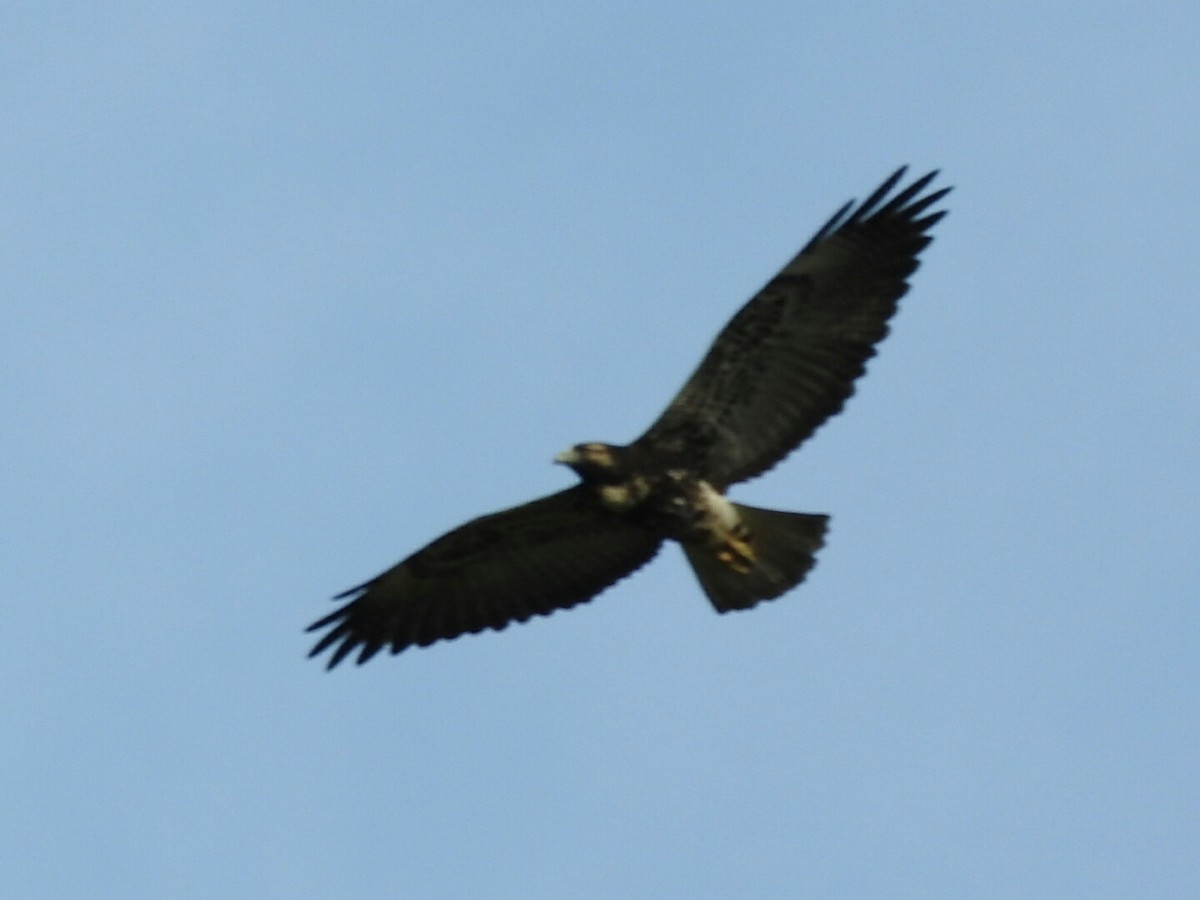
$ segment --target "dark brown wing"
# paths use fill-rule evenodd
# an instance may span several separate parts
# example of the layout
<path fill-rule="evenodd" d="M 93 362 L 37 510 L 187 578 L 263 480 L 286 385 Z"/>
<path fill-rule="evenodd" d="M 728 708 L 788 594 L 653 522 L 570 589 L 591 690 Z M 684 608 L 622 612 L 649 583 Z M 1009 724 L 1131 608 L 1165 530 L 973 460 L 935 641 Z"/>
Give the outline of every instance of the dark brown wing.
<path fill-rule="evenodd" d="M 721 487 L 758 475 L 777 463 L 841 409 L 882 337 L 918 263 L 917 256 L 931 240 L 927 232 L 945 213 L 926 213 L 950 188 L 921 195 L 937 173 L 928 174 L 890 198 L 906 169 L 900 168 L 860 206 L 849 203 L 837 212 L 788 265 L 742 308 L 724 328 L 697 369 L 661 417 L 636 443 L 645 449 L 680 460 L 698 475 Z"/>
<path fill-rule="evenodd" d="M 510 621 L 521 621 L 582 603 L 652 559 L 661 541 L 643 527 L 601 509 L 590 489 L 580 485 L 524 505 L 478 518 L 449 532 L 378 577 L 336 597 L 354 599 L 309 627 L 308 631 L 330 628 L 310 652 L 312 657 L 333 646 L 329 669 L 360 646 L 357 661 L 360 665 L 389 644 L 392 652 L 487 629 L 503 629 Z"/>

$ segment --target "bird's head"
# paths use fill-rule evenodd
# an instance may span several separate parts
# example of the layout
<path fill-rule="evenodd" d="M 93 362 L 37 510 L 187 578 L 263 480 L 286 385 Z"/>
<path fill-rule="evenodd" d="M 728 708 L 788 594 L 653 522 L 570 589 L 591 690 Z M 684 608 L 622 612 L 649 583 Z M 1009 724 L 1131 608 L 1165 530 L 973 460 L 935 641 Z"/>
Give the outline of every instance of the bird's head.
<path fill-rule="evenodd" d="M 555 456 L 554 462 L 570 466 L 584 481 L 605 481 L 618 480 L 623 476 L 620 471 L 619 458 L 623 449 L 598 442 L 589 442 L 575 445 Z"/>

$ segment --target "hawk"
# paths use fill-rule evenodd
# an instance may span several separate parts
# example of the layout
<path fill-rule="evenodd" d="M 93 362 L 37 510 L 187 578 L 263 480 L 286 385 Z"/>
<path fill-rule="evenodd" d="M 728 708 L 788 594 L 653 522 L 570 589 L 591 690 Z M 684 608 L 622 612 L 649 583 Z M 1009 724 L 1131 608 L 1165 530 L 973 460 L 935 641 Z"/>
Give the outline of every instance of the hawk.
<path fill-rule="evenodd" d="M 330 669 L 356 650 L 359 665 L 387 647 L 392 653 L 506 625 L 583 603 L 649 562 L 667 539 L 679 543 L 711 604 L 721 613 L 749 608 L 787 592 L 805 578 L 822 546 L 828 520 L 825 515 L 768 510 L 736 503 L 726 497 L 727 488 L 770 470 L 842 407 L 887 328 L 942 211 L 930 211 L 951 189 L 928 190 L 936 170 L 897 191 L 906 170 L 901 167 L 862 203 L 849 202 L 836 212 L 794 258 L 733 316 L 673 401 L 643 435 L 628 445 L 581 442 L 554 457 L 580 477 L 577 485 L 517 507 L 477 518 L 443 535 L 382 574 L 335 597 L 346 602 L 307 630 L 327 630 L 309 653 L 313 657 L 331 648 Z"/>

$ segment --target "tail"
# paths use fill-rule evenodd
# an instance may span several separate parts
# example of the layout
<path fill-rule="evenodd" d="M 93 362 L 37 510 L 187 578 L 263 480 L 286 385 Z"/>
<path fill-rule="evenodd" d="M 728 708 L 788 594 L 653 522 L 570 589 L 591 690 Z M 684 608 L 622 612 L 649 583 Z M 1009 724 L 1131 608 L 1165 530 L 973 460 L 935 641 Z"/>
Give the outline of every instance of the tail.
<path fill-rule="evenodd" d="M 683 544 L 684 552 L 711 603 L 721 613 L 736 609 L 748 609 L 762 600 L 778 597 L 800 583 L 815 563 L 815 554 L 823 546 L 828 517 L 824 515 L 785 512 L 732 504 L 745 528 L 745 548 L 738 551 L 738 565 L 731 565 L 729 552 L 714 552 L 713 546 L 703 543 Z"/>

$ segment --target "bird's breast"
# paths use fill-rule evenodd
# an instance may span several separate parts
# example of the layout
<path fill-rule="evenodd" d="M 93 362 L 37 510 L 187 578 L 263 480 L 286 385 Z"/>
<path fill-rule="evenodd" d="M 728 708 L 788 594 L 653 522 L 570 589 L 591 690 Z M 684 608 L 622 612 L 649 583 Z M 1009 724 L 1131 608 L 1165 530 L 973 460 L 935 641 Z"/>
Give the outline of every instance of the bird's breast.
<path fill-rule="evenodd" d="M 597 491 L 601 504 L 610 511 L 619 513 L 628 512 L 643 502 L 649 494 L 651 489 L 649 482 L 646 478 L 638 476 L 627 481 L 614 484 L 602 484 L 598 486 Z"/>

